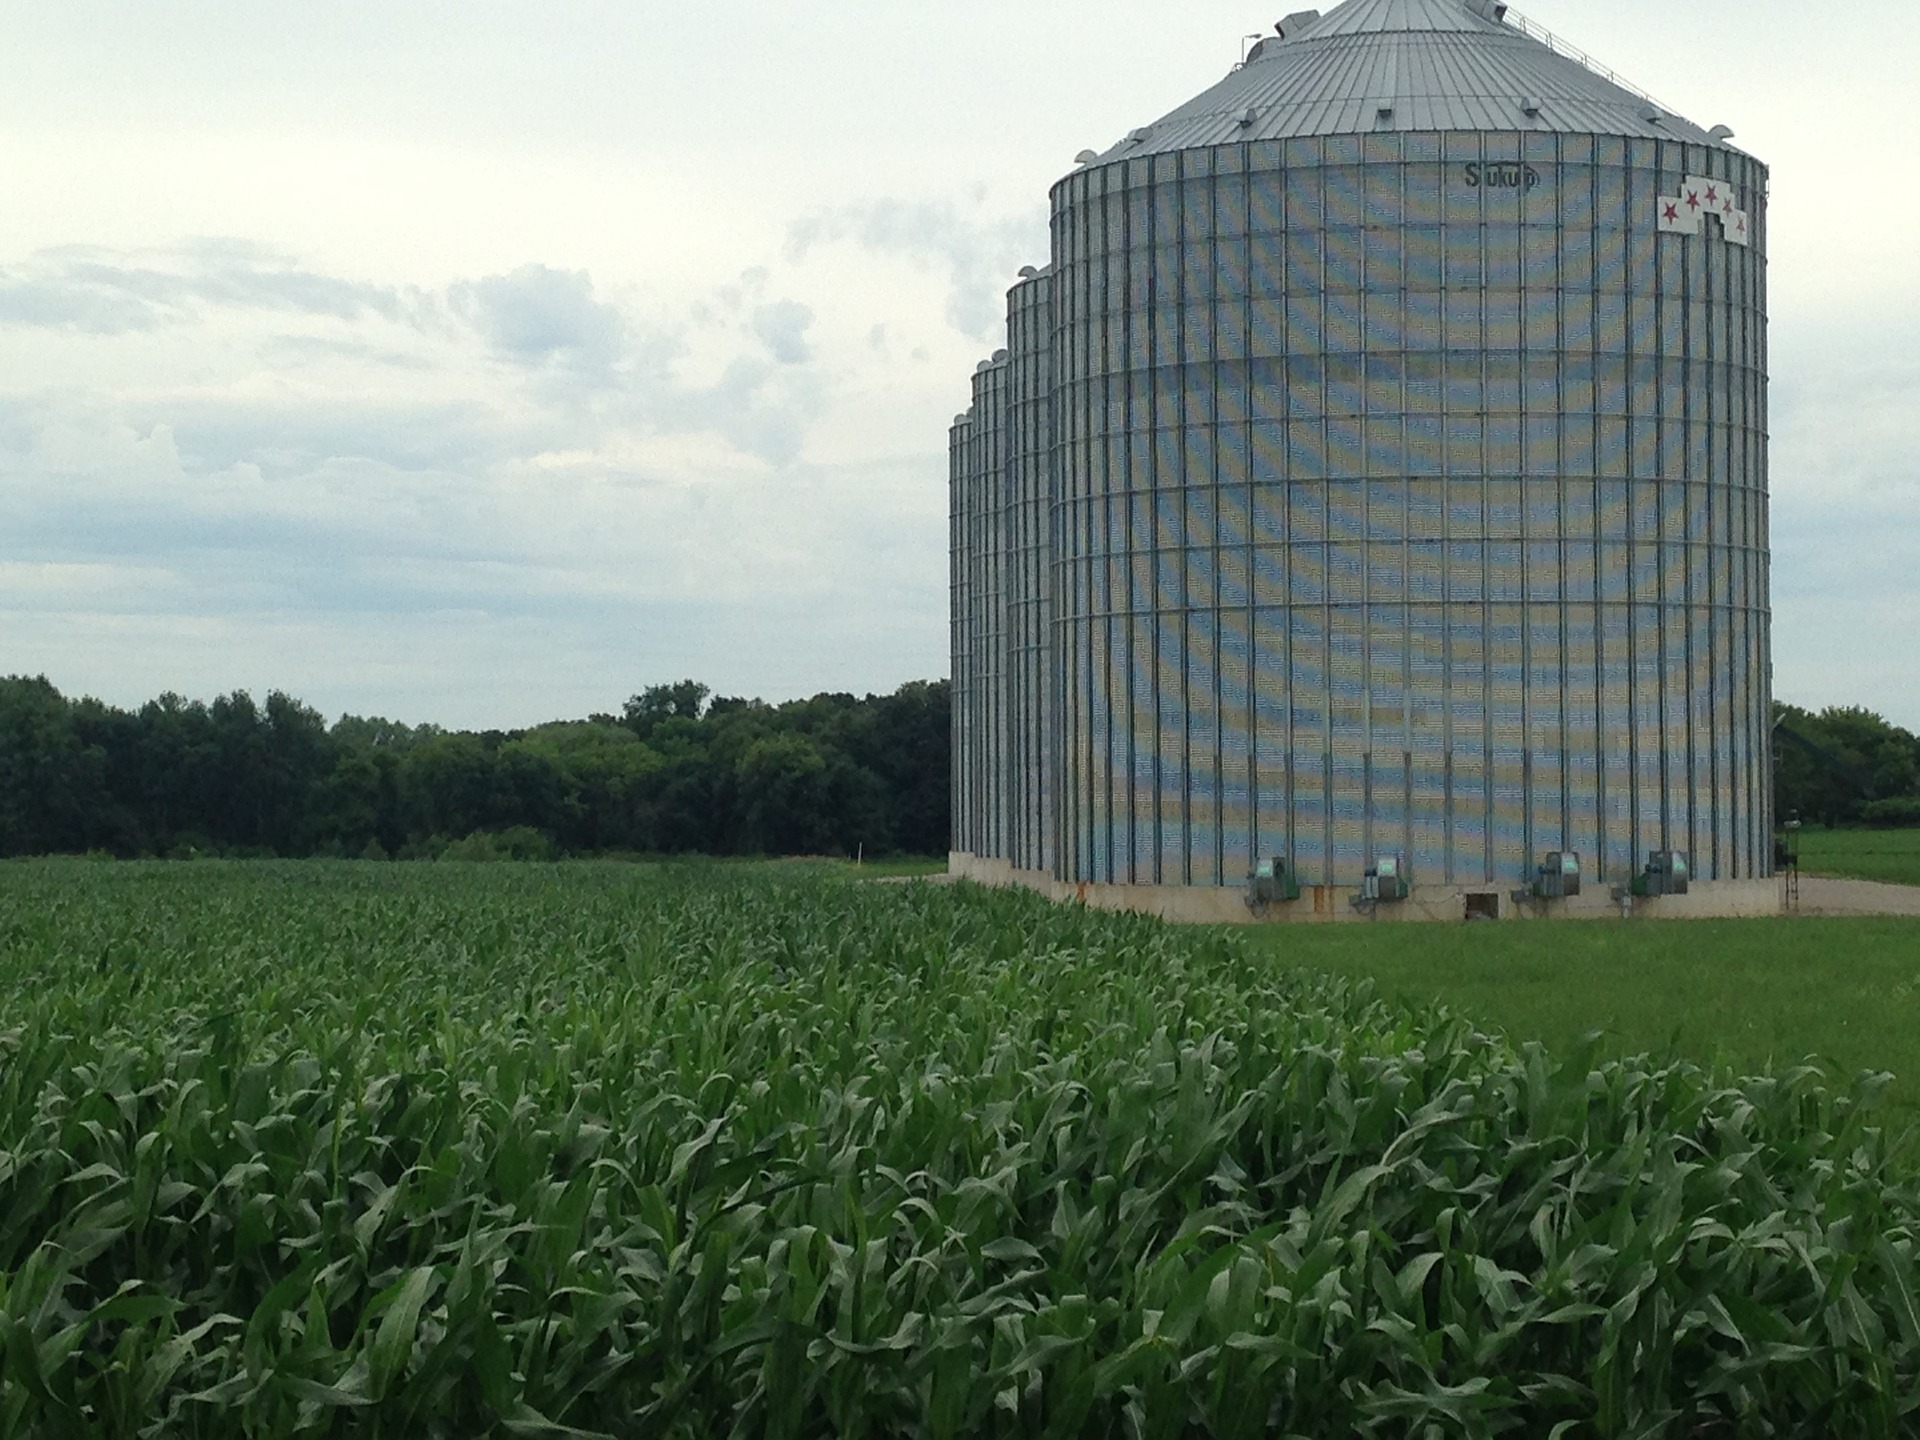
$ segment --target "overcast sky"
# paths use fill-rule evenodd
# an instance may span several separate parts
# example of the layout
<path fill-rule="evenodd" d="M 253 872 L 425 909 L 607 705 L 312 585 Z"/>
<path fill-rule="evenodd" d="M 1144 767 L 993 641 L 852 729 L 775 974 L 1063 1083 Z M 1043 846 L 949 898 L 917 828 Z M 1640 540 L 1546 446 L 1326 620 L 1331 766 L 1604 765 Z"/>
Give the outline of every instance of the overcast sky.
<path fill-rule="evenodd" d="M 1213 83 L 1290 4 L 857 0 L 576 3 L 9 0 L 0 62 L 0 673 L 44 673 L 64 690 L 131 705 L 162 691 L 289 690 L 323 709 L 493 727 L 612 709 L 644 684 L 694 675 L 724 692 L 785 698 L 826 689 L 879 690 L 946 672 L 945 435 L 975 361 L 997 346 L 1003 292 L 1021 265 L 1046 259 L 1046 191 L 1083 147 L 1104 148 Z M 1920 114 L 1909 100 L 1920 18 L 1913 1 L 1533 0 L 1526 14 L 1771 164 L 1776 693 L 1801 704 L 1863 703 L 1920 728 L 1920 186 Z"/>

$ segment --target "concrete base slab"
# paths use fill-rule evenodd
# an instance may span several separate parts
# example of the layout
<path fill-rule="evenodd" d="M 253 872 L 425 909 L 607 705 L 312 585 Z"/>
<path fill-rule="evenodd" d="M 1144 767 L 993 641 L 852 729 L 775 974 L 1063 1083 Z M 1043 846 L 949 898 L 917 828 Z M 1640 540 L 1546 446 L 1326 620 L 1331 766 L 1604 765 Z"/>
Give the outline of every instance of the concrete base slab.
<path fill-rule="evenodd" d="M 1060 902 L 1077 901 L 1098 909 L 1152 914 L 1176 923 L 1244 925 L 1268 924 L 1463 923 L 1471 917 L 1504 920 L 1704 919 L 1777 916 L 1783 913 L 1784 889 L 1779 880 L 1695 881 L 1687 895 L 1614 900 L 1607 885 L 1591 885 L 1581 896 L 1561 901 L 1514 900 L 1510 886 L 1416 886 L 1407 900 L 1361 908 L 1352 903 L 1357 886 L 1305 886 L 1300 900 L 1250 910 L 1242 887 L 1141 886 L 1061 883 L 1043 872 L 1016 871 L 1010 863 L 955 852 L 949 856 L 951 875 L 995 888 L 1023 887 Z M 1803 882 L 1803 911 L 1806 905 L 1807 882 Z"/>

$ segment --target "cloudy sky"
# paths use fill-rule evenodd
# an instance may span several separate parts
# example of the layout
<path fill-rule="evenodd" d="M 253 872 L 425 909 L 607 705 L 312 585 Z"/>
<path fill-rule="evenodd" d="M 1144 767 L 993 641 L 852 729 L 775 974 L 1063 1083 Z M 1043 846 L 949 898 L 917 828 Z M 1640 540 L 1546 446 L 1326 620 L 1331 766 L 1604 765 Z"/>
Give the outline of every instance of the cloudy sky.
<path fill-rule="evenodd" d="M 1002 291 L 1021 265 L 1046 258 L 1045 193 L 1083 147 L 1103 148 L 1214 82 L 1284 9 L 1222 0 L 927 4 L 914 0 L 550 0 L 330 0 L 325 6 L 268 0 L 5 0 L 7 44 L 0 51 L 0 673 L 44 673 L 64 690 L 132 704 L 161 691 L 291 690 L 326 711 L 502 726 L 613 708 L 645 683 L 694 675 L 727 692 L 782 698 L 828 689 L 882 690 L 945 670 L 945 433 L 975 361 L 996 345 Z M 1907 100 L 1920 23 L 1912 1 L 1534 0 L 1526 12 L 1703 124 L 1725 123 L 1772 168 L 1776 690 L 1801 704 L 1862 703 L 1920 725 L 1920 207 L 1920 114 Z"/>

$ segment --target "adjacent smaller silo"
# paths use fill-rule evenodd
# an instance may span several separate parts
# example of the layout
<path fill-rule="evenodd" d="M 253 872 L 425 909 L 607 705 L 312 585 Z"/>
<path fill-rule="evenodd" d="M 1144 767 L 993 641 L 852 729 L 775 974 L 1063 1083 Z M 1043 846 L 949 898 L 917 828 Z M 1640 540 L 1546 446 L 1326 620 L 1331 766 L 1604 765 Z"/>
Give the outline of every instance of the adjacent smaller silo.
<path fill-rule="evenodd" d="M 1006 594 L 1006 669 L 1008 846 L 1005 857 L 1017 871 L 1050 871 L 1053 864 L 1053 760 L 1048 738 L 1052 723 L 1049 631 L 1052 624 L 1052 340 L 1053 302 L 1051 271 L 1029 269 L 1009 294 L 1005 448 L 1000 467 L 1005 498 L 1002 540 Z"/>

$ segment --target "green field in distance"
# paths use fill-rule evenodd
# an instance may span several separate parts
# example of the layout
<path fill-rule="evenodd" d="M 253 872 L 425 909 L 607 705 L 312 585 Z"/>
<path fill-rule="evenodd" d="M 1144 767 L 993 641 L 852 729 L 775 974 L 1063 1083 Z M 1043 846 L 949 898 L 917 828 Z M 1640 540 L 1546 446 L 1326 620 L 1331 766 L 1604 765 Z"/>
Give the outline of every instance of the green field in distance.
<path fill-rule="evenodd" d="M 1685 921 L 1681 922 L 1583 922 L 1474 925 L 1277 926 L 1253 931 L 1251 944 L 1288 966 L 1374 980 L 1385 995 L 1417 1004 L 1439 1001 L 1505 1031 L 1514 1040 L 1536 1039 L 1562 1050 L 1590 1031 L 1603 1030 L 1606 1053 L 1675 1054 L 1737 1070 L 1785 1067 L 1813 1057 L 1838 1082 L 1866 1069 L 1893 1072 L 1888 1103 L 1909 1118 L 1920 1119 L 1920 918 Z"/>
<path fill-rule="evenodd" d="M 1674 1054 L 1738 1071 L 1817 1061 L 1839 1083 L 1864 1070 L 1893 1072 L 1887 1104 L 1904 1118 L 1920 1121 L 1920 919 L 1800 919 L 1787 920 L 1474 926 L 1274 927 L 1248 932 L 1255 947 L 1291 966 L 1377 982 L 1385 995 L 1417 1004 L 1439 1000 L 1511 1035 L 1562 1050 L 1598 1029 L 1606 1053 Z M 1807 830 L 1800 832 L 1804 872 L 1920 885 L 1920 830 Z M 931 861 L 873 873 L 930 873 L 944 867 Z"/>
<path fill-rule="evenodd" d="M 1864 879 L 1920 886 L 1920 829 L 1855 829 L 1833 830 L 1808 827 L 1799 832 L 1802 873 Z"/>

